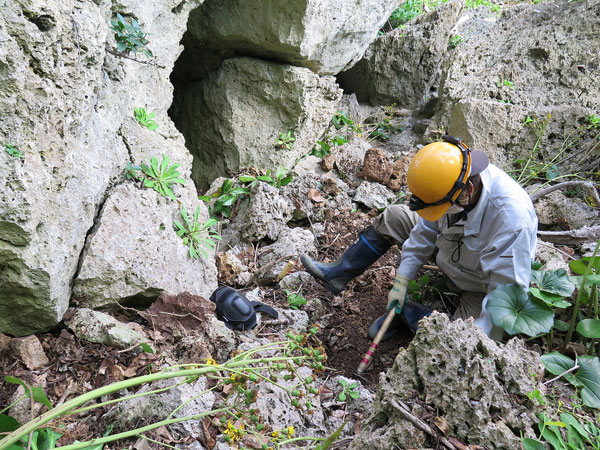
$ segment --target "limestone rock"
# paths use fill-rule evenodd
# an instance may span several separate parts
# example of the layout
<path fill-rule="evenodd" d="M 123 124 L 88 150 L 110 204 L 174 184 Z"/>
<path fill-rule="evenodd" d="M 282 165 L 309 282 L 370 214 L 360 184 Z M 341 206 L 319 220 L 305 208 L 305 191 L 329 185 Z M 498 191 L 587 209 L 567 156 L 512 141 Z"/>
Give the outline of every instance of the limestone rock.
<path fill-rule="evenodd" d="M 300 2 L 275 2 L 267 0 L 255 0 L 250 8 L 245 0 L 227 0 L 218 2 L 207 2 L 191 14 L 189 27 L 191 33 L 205 48 L 233 49 L 243 54 L 255 55 L 264 59 L 281 61 L 308 68 L 317 73 L 334 75 L 358 61 L 381 27 L 399 4 L 399 0 L 375 0 L 368 2 L 357 2 L 353 0 L 323 1 L 311 0 Z"/>
<path fill-rule="evenodd" d="M 216 399 L 215 394 L 208 389 L 206 377 L 200 377 L 195 381 L 174 386 L 180 379 L 171 380 L 167 379 L 143 385 L 138 392 L 142 393 L 154 390 L 164 389 L 164 392 L 135 398 L 119 403 L 106 413 L 106 417 L 133 426 L 140 421 L 149 422 L 153 420 L 157 421 L 166 419 L 172 412 L 176 410 L 172 417 L 185 417 L 205 413 L 211 410 Z M 169 430 L 178 438 L 189 437 L 204 440 L 204 434 L 202 420 L 189 420 L 184 422 L 176 423 L 169 426 Z"/>
<path fill-rule="evenodd" d="M 545 242 L 538 238 L 537 241 L 536 260 L 543 264 L 542 270 L 547 270 L 549 271 L 559 269 L 563 269 L 570 273 L 569 265 L 568 262 L 560 251 L 551 243 Z"/>
<path fill-rule="evenodd" d="M 7 269 L 0 272 L 0 332 L 21 336 L 52 328 L 61 320 L 68 306 L 73 282 L 85 240 L 109 188 L 122 180 L 130 155 L 119 131 L 126 117 L 132 117 L 134 107 L 142 106 L 155 113 L 166 143 L 162 148 L 183 148 L 183 141 L 167 115 L 172 89 L 168 76 L 179 52 L 179 42 L 185 29 L 190 10 L 203 2 L 199 0 L 183 3 L 179 9 L 174 0 L 157 3 L 134 1 L 119 5 L 119 11 L 129 20 L 134 16 L 151 38 L 150 48 L 160 64 L 148 65 L 118 57 L 107 51 L 116 49 L 113 32 L 109 30 L 114 11 L 111 2 L 34 1 L 22 2 L 9 0 L 3 4 L 0 26 L 2 81 L 0 88 L 0 140 L 15 146 L 25 154 L 22 159 L 12 158 L 5 151 L 0 152 L 0 165 L 7 168 L 0 189 L 0 260 Z"/>
<path fill-rule="evenodd" d="M 243 216 L 238 221 L 244 224 L 241 237 L 245 242 L 254 242 L 266 237 L 276 241 L 285 225 L 292 217 L 293 206 L 290 200 L 283 196 L 277 188 L 265 183 L 259 183 L 252 189 L 252 196 L 248 208 Z"/>
<path fill-rule="evenodd" d="M 458 45 L 444 64 L 437 111 L 429 128 L 431 135 L 444 128 L 450 135 L 460 136 L 473 148 L 489 152 L 491 161 L 504 168 L 515 159 L 527 157 L 535 145 L 537 138 L 534 128 L 523 126 L 524 119 L 528 116 L 540 121 L 551 117 L 545 135 L 550 142 L 542 141 L 543 148 L 550 158 L 560 151 L 565 135 L 571 132 L 581 120 L 600 109 L 600 83 L 596 74 L 597 61 L 589 49 L 595 41 L 593 30 L 598 27 L 598 16 L 589 13 L 590 2 L 574 3 L 564 2 L 558 9 L 553 6 L 521 5 L 505 9 L 500 17 L 487 23 L 475 18 L 473 23 L 465 23 L 460 28 L 466 41 Z M 567 167 L 563 173 L 570 173 Z"/>
<path fill-rule="evenodd" d="M 407 180 L 407 176 L 408 168 L 411 162 L 411 158 L 407 156 L 400 156 L 392 165 L 390 179 L 386 184 L 391 190 L 395 192 L 399 191 L 401 187 L 406 186 Z"/>
<path fill-rule="evenodd" d="M 98 220 L 98 225 L 88 239 L 82 258 L 82 264 L 73 291 L 82 305 L 94 308 L 113 304 L 128 298 L 137 298 L 148 303 L 156 299 L 161 292 L 188 292 L 208 298 L 216 286 L 216 268 L 212 257 L 195 259 L 189 257 L 187 248 L 175 233 L 174 220 L 182 222 L 178 204 L 161 196 L 153 190 L 139 188 L 133 183 L 126 183 L 116 187 L 105 203 Z M 197 206 L 201 209 L 199 222 L 204 223 L 209 218 L 204 206 L 188 194 L 183 196 L 188 214 L 193 214 Z M 214 253 L 205 248 L 210 256 Z"/>
<path fill-rule="evenodd" d="M 589 206 L 577 198 L 568 198 L 565 194 L 560 191 L 554 191 L 538 200 L 534 205 L 538 219 L 540 224 L 554 226 L 558 225 L 566 229 L 573 230 L 588 226 L 596 225 L 600 222 L 597 209 Z"/>
<path fill-rule="evenodd" d="M 50 363 L 38 338 L 34 335 L 22 338 L 15 338 L 11 340 L 10 345 L 12 350 L 24 363 L 29 370 L 36 370 Z"/>
<path fill-rule="evenodd" d="M 366 153 L 371 147 L 369 143 L 362 139 L 354 139 L 349 142 L 342 145 L 335 150 L 335 164 L 345 181 L 355 185 L 360 183 L 359 173 L 362 167 Z"/>
<path fill-rule="evenodd" d="M 510 339 L 504 346 L 500 346 L 486 336 L 474 323 L 473 319 L 450 321 L 446 315 L 435 312 L 430 316 L 422 320 L 418 332 L 408 348 L 400 350 L 392 368 L 386 374 L 381 376 L 375 405 L 364 429 L 350 445 L 349 449 L 370 448 L 387 448 L 380 443 L 389 438 L 402 448 L 430 446 L 429 437 L 418 431 L 391 406 L 391 399 L 416 405 L 421 402 L 437 411 L 449 424 L 450 434 L 469 444 L 475 444 L 490 448 L 520 448 L 521 442 L 520 431 L 525 436 L 534 436 L 533 427 L 537 420 L 533 413 L 527 393 L 535 389 L 544 389 L 538 379 L 530 375 L 543 373 L 544 369 L 538 354 L 526 349 L 523 341 L 517 338 Z M 374 421 L 389 424 L 370 432 L 370 425 Z M 418 409 L 413 405 L 413 414 L 418 415 Z"/>
<path fill-rule="evenodd" d="M 222 252 L 217 255 L 216 261 L 219 279 L 220 283 L 230 286 L 245 286 L 250 280 L 251 275 L 247 266 L 239 259 L 235 253 L 230 250 L 226 252 Z"/>
<path fill-rule="evenodd" d="M 128 348 L 147 339 L 146 337 L 136 331 L 131 327 L 115 319 L 109 315 L 98 311 L 94 311 L 86 308 L 77 308 L 69 315 L 65 316 L 65 322 L 68 326 L 78 338 L 91 342 L 123 348 Z"/>
<path fill-rule="evenodd" d="M 356 190 L 353 200 L 358 203 L 360 203 L 370 209 L 375 208 L 382 209 L 390 205 L 395 198 L 395 194 L 388 188 L 378 183 L 363 181 Z"/>
<path fill-rule="evenodd" d="M 346 91 L 354 92 L 359 101 L 379 105 L 395 103 L 403 107 L 414 108 L 417 104 L 439 81 L 438 72 L 446 52 L 451 30 L 459 18 L 462 8 L 462 2 L 455 0 L 441 5 L 429 13 L 419 17 L 402 28 L 398 28 L 377 38 L 368 48 L 363 57 L 353 68 L 339 75 L 340 83 Z"/>
<path fill-rule="evenodd" d="M 291 167 L 296 158 L 309 151 L 327 127 L 342 94 L 333 77 L 320 77 L 307 69 L 245 57 L 226 59 L 218 70 L 200 82 L 189 85 L 181 95 L 174 100 L 173 115 L 187 142 L 187 146 L 194 155 L 193 178 L 202 186 L 206 186 L 216 177 L 246 167 L 268 168 L 274 170 L 280 165 Z M 277 146 L 276 140 L 289 131 L 295 140 L 288 149 Z"/>
<path fill-rule="evenodd" d="M 258 259 L 259 267 L 259 274 L 258 279 L 265 281 L 274 281 L 281 272 L 289 260 L 295 260 L 303 253 L 316 251 L 313 234 L 309 230 L 305 230 L 300 228 L 284 228 L 280 234 L 278 240 L 272 244 L 262 248 Z"/>
<path fill-rule="evenodd" d="M 383 184 L 387 184 L 390 180 L 392 169 L 391 165 L 386 155 L 381 149 L 376 148 L 372 148 L 367 151 L 364 160 L 361 175 L 365 180 L 376 182 Z"/>

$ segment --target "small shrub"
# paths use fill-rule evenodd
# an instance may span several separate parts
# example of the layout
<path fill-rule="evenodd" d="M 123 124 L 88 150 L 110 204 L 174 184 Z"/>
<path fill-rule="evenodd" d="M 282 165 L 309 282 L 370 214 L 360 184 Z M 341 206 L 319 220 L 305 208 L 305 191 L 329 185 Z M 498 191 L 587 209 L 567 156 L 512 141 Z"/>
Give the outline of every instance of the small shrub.
<path fill-rule="evenodd" d="M 142 107 L 135 107 L 134 110 L 135 117 L 139 123 L 147 128 L 152 131 L 158 129 L 158 126 L 154 120 L 155 116 L 154 112 L 149 113 Z"/>
<path fill-rule="evenodd" d="M 290 150 L 292 146 L 292 145 L 295 141 L 295 138 L 291 130 L 286 133 L 282 133 L 280 134 L 280 138 L 275 141 L 277 146 L 282 149 Z"/>
<path fill-rule="evenodd" d="M 127 54 L 131 52 L 136 53 L 140 52 L 151 58 L 153 57 L 152 52 L 146 47 L 149 42 L 147 35 L 141 28 L 138 22 L 133 17 L 130 24 L 128 24 L 120 13 L 117 13 L 117 19 L 112 21 L 111 22 L 111 30 L 114 31 L 118 50 L 122 53 Z"/>
<path fill-rule="evenodd" d="M 174 222 L 177 229 L 176 233 L 178 237 L 182 238 L 184 245 L 187 245 L 189 250 L 189 256 L 194 259 L 198 259 L 201 253 L 206 259 L 208 255 L 205 249 L 214 251 L 216 247 L 215 240 L 221 240 L 221 236 L 209 229 L 219 223 L 213 217 L 203 224 L 200 224 L 198 220 L 199 216 L 200 208 L 198 205 L 192 218 L 188 215 L 184 206 L 181 214 L 185 224 L 176 221 Z"/>
<path fill-rule="evenodd" d="M 302 288 L 295 292 L 285 289 L 285 292 L 287 296 L 288 303 L 290 308 L 296 310 L 301 306 L 305 305 L 307 301 L 305 297 L 302 294 Z"/>
<path fill-rule="evenodd" d="M 464 42 L 464 38 L 460 35 L 458 34 L 454 34 L 456 35 L 452 35 L 449 39 L 448 47 L 451 49 L 453 49 L 457 47 L 460 43 Z"/>
<path fill-rule="evenodd" d="M 17 158 L 19 159 L 23 157 L 23 153 L 17 148 L 9 143 L 5 143 L 5 152 L 12 157 Z"/>
<path fill-rule="evenodd" d="M 134 166 L 129 162 L 126 174 L 126 179 L 134 179 L 142 182 L 145 187 L 151 188 L 160 193 L 160 194 L 173 200 L 176 200 L 171 187 L 174 183 L 186 184 L 185 180 L 179 177 L 178 164 L 169 165 L 170 160 L 168 156 L 164 155 L 160 164 L 156 157 L 152 158 L 149 165 L 144 163 L 140 166 Z"/>

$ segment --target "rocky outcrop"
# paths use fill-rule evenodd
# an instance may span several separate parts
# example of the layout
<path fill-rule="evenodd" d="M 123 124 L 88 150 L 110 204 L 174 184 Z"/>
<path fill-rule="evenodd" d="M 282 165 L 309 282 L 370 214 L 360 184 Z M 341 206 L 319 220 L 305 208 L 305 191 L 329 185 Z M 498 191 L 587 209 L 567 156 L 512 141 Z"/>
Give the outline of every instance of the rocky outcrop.
<path fill-rule="evenodd" d="M 435 312 L 429 317 L 423 320 L 415 337 L 407 349 L 401 349 L 391 369 L 381 376 L 374 408 L 363 430 L 351 444 L 349 449 L 372 448 L 388 448 L 389 442 L 395 442 L 400 448 L 425 447 L 431 446 L 427 435 L 412 425 L 396 408 L 400 401 L 412 404 L 412 413 L 417 416 L 425 408 L 430 407 L 449 424 L 448 435 L 454 436 L 466 443 L 480 445 L 486 448 L 521 448 L 521 432 L 526 436 L 533 436 L 533 425 L 538 421 L 526 405 L 530 403 L 526 394 L 535 389 L 544 389 L 530 373 L 543 373 L 543 368 L 539 355 L 525 348 L 523 341 L 516 338 L 511 339 L 505 346 L 500 346 L 486 336 L 474 323 L 472 319 L 451 321 L 443 314 Z"/>
<path fill-rule="evenodd" d="M 600 109 L 600 82 L 597 55 L 588 50 L 597 42 L 597 29 L 600 23 L 596 1 L 560 2 L 560 6 L 553 4 L 532 5 L 520 4 L 503 10 L 502 15 L 481 31 L 471 32 L 482 19 L 474 17 L 474 22 L 465 21 L 459 28 L 465 41 L 458 45 L 444 65 L 440 91 L 439 108 L 429 129 L 431 133 L 443 129 L 453 135 L 460 136 L 469 144 L 490 153 L 492 161 L 504 167 L 533 149 L 537 139 L 535 129 L 522 125 L 528 116 L 539 121 L 548 121 L 546 136 L 555 136 L 544 145 L 547 154 L 554 156 L 561 148 L 565 137 L 588 116 Z M 591 162 L 595 156 L 587 155 Z"/>
<path fill-rule="evenodd" d="M 353 68 L 338 75 L 338 80 L 345 91 L 354 92 L 359 101 L 369 102 L 373 105 L 391 104 L 395 103 L 403 107 L 414 108 L 417 104 L 440 81 L 438 73 L 448 46 L 451 30 L 459 19 L 463 4 L 460 0 L 455 0 L 444 4 L 427 14 L 420 16 L 402 28 L 398 28 L 377 38 L 368 48 L 363 57 Z"/>
<path fill-rule="evenodd" d="M 189 257 L 188 248 L 174 231 L 174 221 L 183 222 L 179 208 L 174 208 L 173 202 L 161 196 L 156 191 L 140 188 L 131 182 L 118 186 L 106 201 L 99 215 L 98 226 L 91 232 L 82 255 L 82 263 L 72 292 L 80 305 L 95 308 L 115 305 L 125 300 L 149 303 L 156 299 L 162 292 L 177 293 L 185 291 L 208 298 L 217 286 L 217 274 L 212 251 L 206 247 L 202 248 L 212 257 L 195 259 Z M 203 225 L 208 219 L 206 208 L 187 191 L 182 203 L 191 217 L 198 206 L 202 210 L 198 222 Z"/>
<path fill-rule="evenodd" d="M 334 2 L 325 2 L 314 0 L 284 2 L 269 0 L 255 0 L 249 5 L 246 0 L 226 0 L 217 2 L 207 2 L 191 14 L 189 25 L 190 32 L 205 48 L 220 49 L 233 49 L 242 54 L 254 55 L 266 60 L 275 60 L 310 69 L 316 73 L 324 75 L 334 75 L 356 63 L 394 9 L 400 4 L 400 0 L 380 0 L 365 2 L 357 2 L 353 0 L 342 0 Z"/>
<path fill-rule="evenodd" d="M 179 41 L 185 29 L 189 10 L 201 4 L 200 0 L 179 4 L 175 0 L 149 5 L 144 2 L 121 3 L 119 12 L 130 22 L 134 16 L 151 39 L 150 49 L 156 58 L 155 63 L 145 64 L 115 55 L 117 47 L 109 23 L 114 19 L 111 2 L 35 1 L 24 3 L 10 0 L 0 11 L 0 112 L 3 118 L 0 124 L 0 141 L 18 148 L 24 156 L 16 159 L 2 150 L 0 157 L 6 182 L 0 183 L 0 331 L 14 335 L 22 335 L 51 328 L 60 321 L 68 306 L 73 281 L 87 234 L 94 225 L 95 216 L 108 195 L 106 191 L 123 180 L 131 152 L 119 131 L 128 116 L 132 118 L 134 107 L 143 107 L 156 114 L 163 145 L 146 150 L 156 156 L 178 148 L 185 151 L 181 137 L 168 118 L 167 111 L 172 95 L 169 73 L 179 52 Z M 190 160 L 182 162 L 182 173 L 190 172 Z M 178 209 L 173 201 L 173 213 Z"/>
<path fill-rule="evenodd" d="M 187 142 L 188 147 L 195 157 L 193 175 L 196 182 L 205 187 L 218 176 L 234 172 L 240 168 L 256 166 L 261 169 L 276 169 L 279 164 L 290 168 L 297 157 L 310 150 L 316 141 L 326 129 L 342 94 L 333 77 L 320 77 L 308 69 L 250 58 L 231 58 L 224 61 L 219 70 L 200 82 L 189 85 L 179 94 L 173 107 L 172 114 Z M 281 145 L 276 144 L 282 133 L 289 133 L 292 139 Z"/>

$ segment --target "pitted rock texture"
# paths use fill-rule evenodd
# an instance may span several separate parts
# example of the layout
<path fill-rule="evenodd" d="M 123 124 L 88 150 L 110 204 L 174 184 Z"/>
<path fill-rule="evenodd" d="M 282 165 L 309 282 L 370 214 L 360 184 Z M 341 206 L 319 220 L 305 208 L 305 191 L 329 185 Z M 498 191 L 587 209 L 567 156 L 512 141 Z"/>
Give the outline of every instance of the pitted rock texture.
<path fill-rule="evenodd" d="M 532 374 L 542 373 L 544 369 L 538 354 L 526 349 L 522 340 L 514 338 L 501 347 L 485 335 L 472 319 L 450 321 L 446 315 L 435 312 L 430 316 L 422 320 L 416 336 L 408 347 L 400 351 L 391 369 L 381 376 L 375 405 L 371 416 L 363 430 L 351 445 L 350 449 L 369 448 L 383 449 L 385 440 L 391 440 L 402 448 L 408 448 L 413 446 L 426 447 L 432 444 L 423 433 L 414 429 L 390 403 L 392 399 L 413 405 L 413 414 L 419 416 L 419 402 L 431 407 L 450 424 L 449 434 L 469 444 L 481 445 L 487 448 L 520 448 L 521 442 L 520 430 L 527 436 L 534 436 L 533 427 L 537 422 L 526 393 L 538 388 L 543 392 L 543 387 Z M 386 419 L 389 424 L 373 430 L 374 423 L 383 423 Z"/>
<path fill-rule="evenodd" d="M 359 101 L 366 102 L 376 105 L 396 103 L 400 106 L 414 108 L 421 99 L 439 84 L 439 70 L 448 46 L 451 30 L 459 19 L 463 4 L 460 0 L 455 0 L 444 4 L 427 14 L 420 16 L 402 28 L 398 28 L 377 38 L 368 48 L 363 57 L 354 67 L 338 76 L 341 85 L 345 91 L 354 92 Z"/>
<path fill-rule="evenodd" d="M 190 15 L 190 32 L 203 48 L 235 50 L 242 54 L 254 55 L 263 59 L 280 61 L 310 69 L 316 73 L 326 75 L 334 75 L 356 63 L 394 10 L 400 4 L 400 0 L 372 0 L 368 2 L 359 2 L 352 0 L 325 1 L 311 0 L 286 2 L 269 0 L 253 0 L 250 4 L 245 0 L 225 0 L 217 2 L 207 2 Z"/>
<path fill-rule="evenodd" d="M 178 203 L 161 196 L 156 192 L 130 182 L 119 185 L 111 194 L 99 216 L 98 225 L 90 235 L 82 257 L 82 263 L 72 294 L 78 298 L 79 304 L 94 308 L 113 305 L 129 299 L 145 300 L 146 304 L 154 300 L 164 291 L 172 293 L 187 292 L 208 298 L 217 285 L 217 277 L 213 251 L 204 247 L 209 258 L 192 259 L 188 254 L 188 248 L 174 230 L 174 220 L 183 223 Z M 188 190 L 182 189 L 182 208 L 186 207 L 187 214 L 193 216 L 195 209 L 200 207 L 199 223 L 203 225 L 208 219 L 208 213 L 204 204 L 198 201 Z"/>
<path fill-rule="evenodd" d="M 129 21 L 135 17 L 151 40 L 149 46 L 156 58 L 156 64 L 145 64 L 115 55 L 116 45 L 109 23 L 114 17 L 113 4 L 106 0 L 90 2 L 39 0 L 24 2 L 8 0 L 0 8 L 0 112 L 0 142 L 16 146 L 25 155 L 20 159 L 11 157 L 5 151 L 0 151 L 0 165 L 7 168 L 6 182 L 0 184 L 0 331 L 13 335 L 24 335 L 52 328 L 59 323 L 68 307 L 73 281 L 85 241 L 109 189 L 124 179 L 124 171 L 137 149 L 128 148 L 119 131 L 126 119 L 132 117 L 134 108 L 141 106 L 156 114 L 164 145 L 147 151 L 157 156 L 173 148 L 185 149 L 180 135 L 170 122 L 166 112 L 173 98 L 169 75 L 180 50 L 179 43 L 185 29 L 189 11 L 201 4 L 201 0 L 187 2 L 176 8 L 180 2 L 173 0 L 157 3 L 134 1 L 118 4 L 119 12 Z M 191 172 L 191 158 L 182 172 Z"/>
<path fill-rule="evenodd" d="M 183 87 L 174 101 L 172 116 L 185 137 L 188 148 L 194 155 L 193 177 L 200 186 L 206 187 L 218 176 L 228 175 L 242 167 L 270 168 L 274 172 L 279 164 L 289 168 L 299 156 L 308 152 L 326 129 L 342 94 L 332 76 L 321 77 L 307 69 L 245 57 L 226 59 L 217 71 L 210 74 L 205 80 Z M 289 133 L 295 139 L 287 149 L 275 144 L 282 134 Z"/>

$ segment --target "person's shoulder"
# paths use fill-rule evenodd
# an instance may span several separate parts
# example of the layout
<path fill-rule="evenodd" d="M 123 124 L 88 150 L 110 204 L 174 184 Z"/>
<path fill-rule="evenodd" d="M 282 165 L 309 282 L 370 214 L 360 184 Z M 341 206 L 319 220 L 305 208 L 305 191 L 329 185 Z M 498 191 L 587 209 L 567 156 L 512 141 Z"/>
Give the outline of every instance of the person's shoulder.
<path fill-rule="evenodd" d="M 522 224 L 526 226 L 527 223 L 532 226 L 537 226 L 537 221 L 535 211 L 530 197 L 526 191 L 512 178 L 505 172 L 496 166 L 491 164 L 485 169 L 489 171 L 489 201 L 492 207 L 507 220 L 512 223 L 519 222 L 526 222 Z"/>

